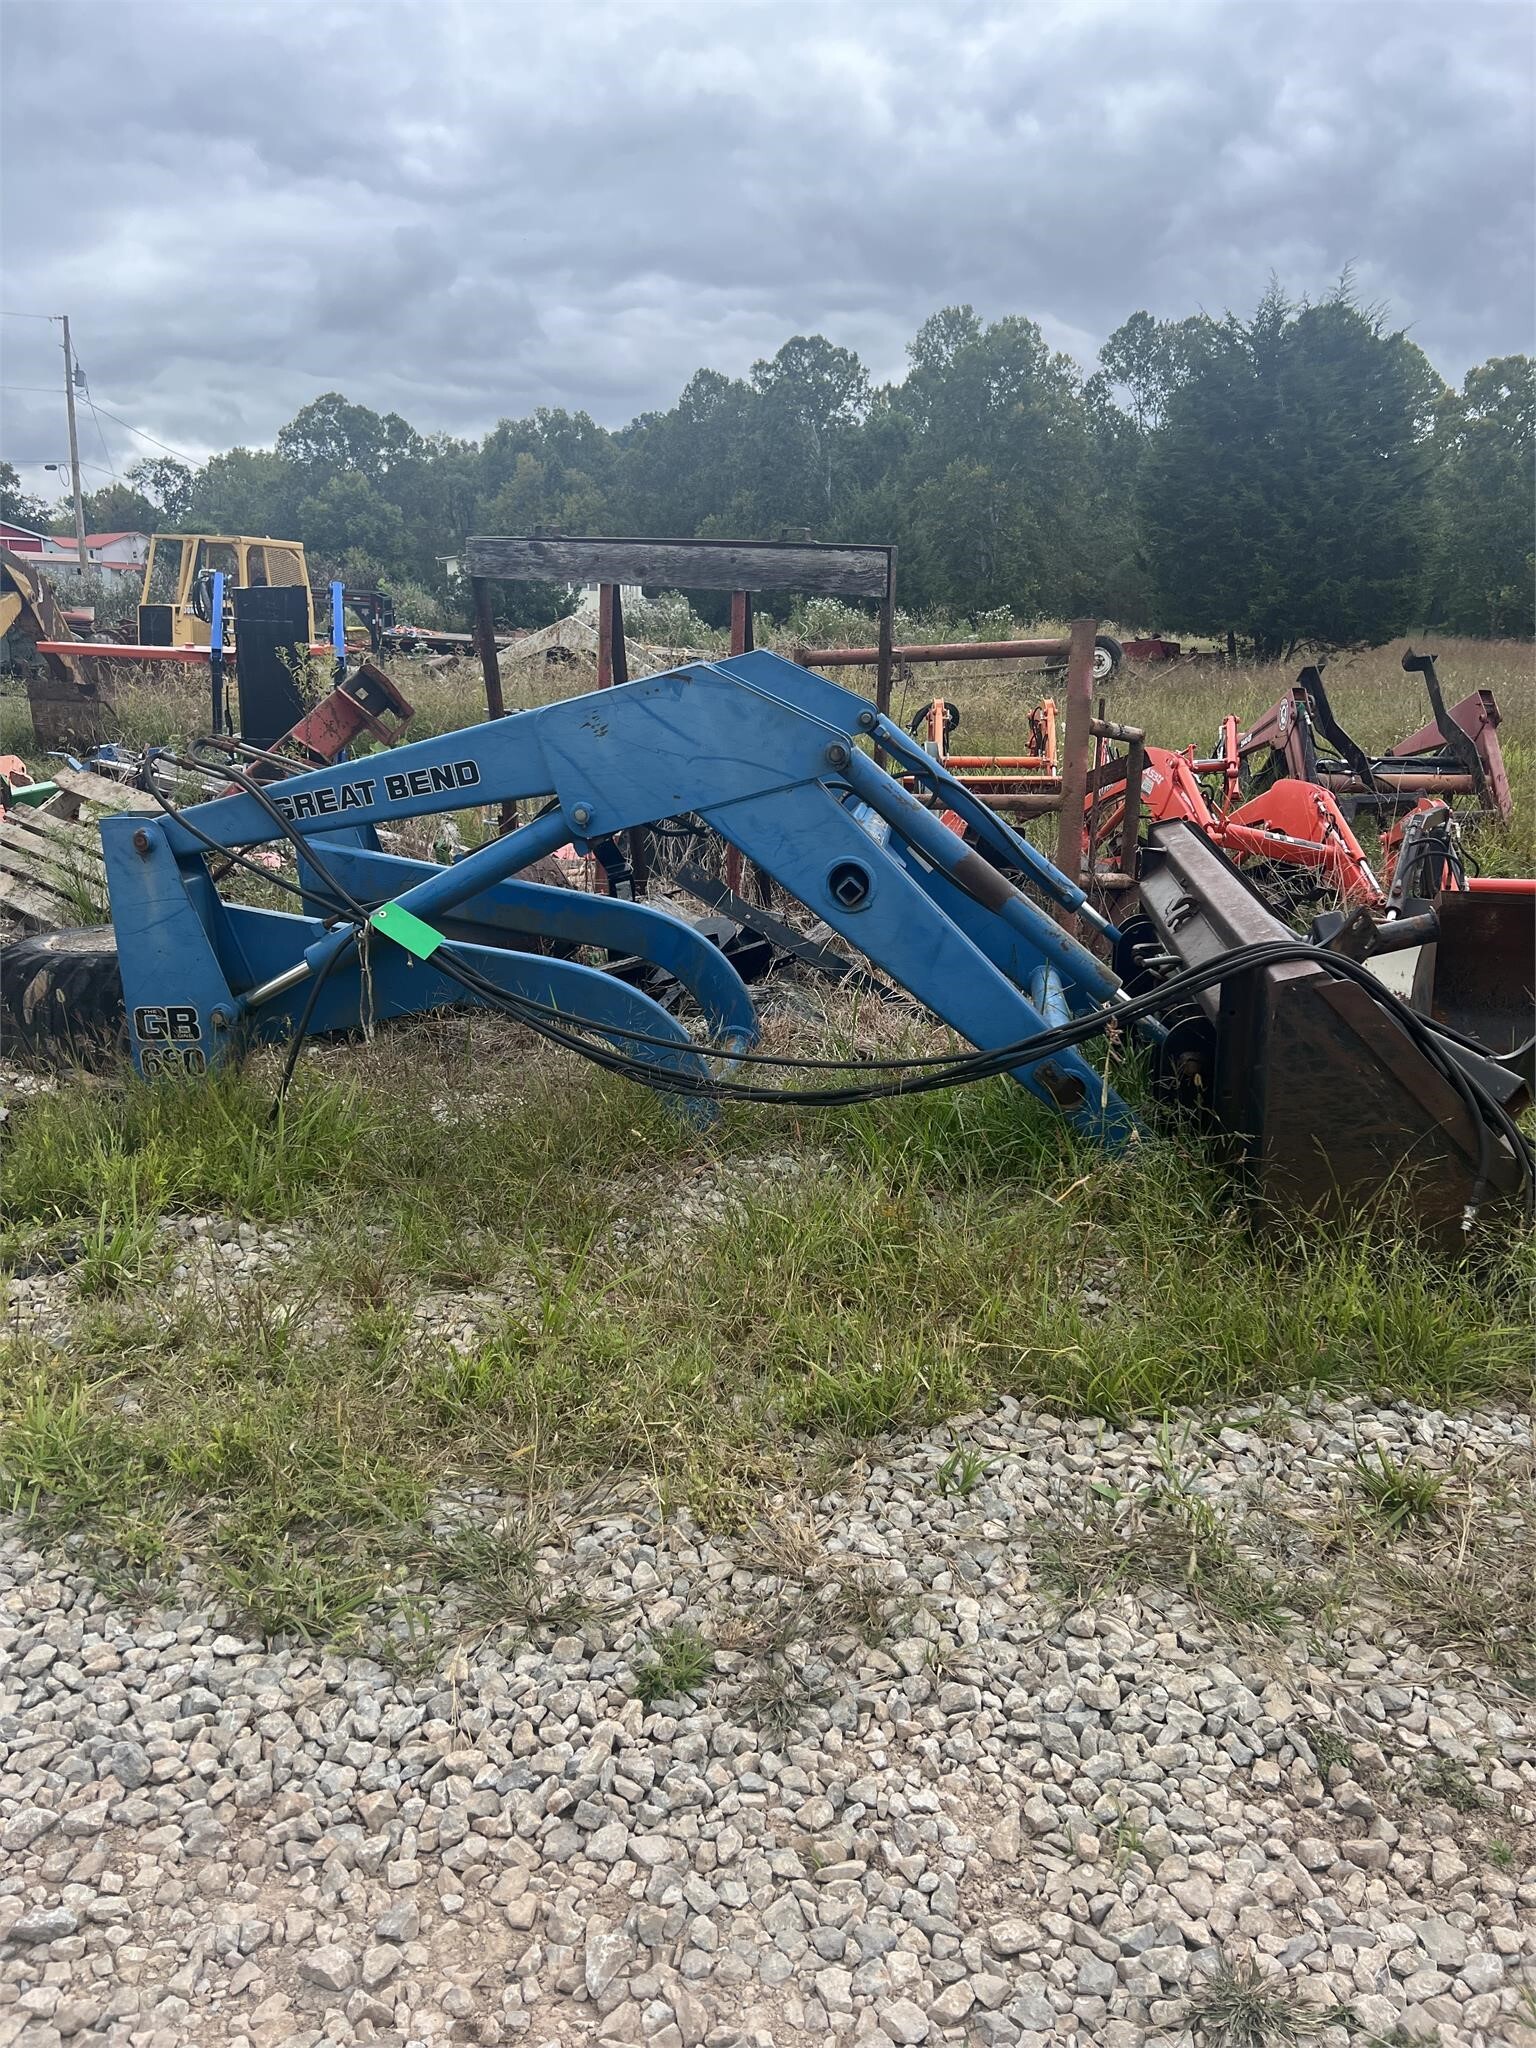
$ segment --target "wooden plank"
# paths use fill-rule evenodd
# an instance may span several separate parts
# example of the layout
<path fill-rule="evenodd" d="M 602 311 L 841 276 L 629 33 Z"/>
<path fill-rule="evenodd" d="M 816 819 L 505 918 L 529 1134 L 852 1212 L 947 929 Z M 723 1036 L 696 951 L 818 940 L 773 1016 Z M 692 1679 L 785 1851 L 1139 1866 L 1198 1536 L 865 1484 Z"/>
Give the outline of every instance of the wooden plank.
<path fill-rule="evenodd" d="M 42 869 L 57 868 L 65 872 L 104 881 L 106 873 L 102 856 L 88 838 L 78 834 L 64 839 L 49 838 L 17 829 L 8 819 L 0 828 L 0 847 L 8 848 L 20 859 L 29 859 Z"/>
<path fill-rule="evenodd" d="M 782 590 L 884 599 L 890 585 L 891 549 L 882 547 L 698 540 L 656 540 L 553 536 L 549 537 L 469 537 L 464 559 L 470 576 L 575 583 L 643 584 L 671 589 Z"/>
<path fill-rule="evenodd" d="M 31 885 L 0 871 L 0 913 L 14 918 L 27 927 L 44 930 L 51 930 L 74 921 L 76 907 L 72 900 L 41 891 Z"/>
<path fill-rule="evenodd" d="M 61 790 L 110 812 L 158 812 L 161 808 L 153 797 L 124 783 L 89 772 L 60 768 L 51 777 Z"/>
<path fill-rule="evenodd" d="M 36 855 L 0 840 L 0 870 L 31 885 L 57 893 L 61 898 L 72 899 L 84 891 L 104 904 L 106 899 L 106 876 L 65 867 L 54 861 L 40 861 Z"/>
<path fill-rule="evenodd" d="M 16 860 L 7 846 L 0 846 L 0 878 L 7 886 L 39 893 L 39 902 L 44 894 L 53 904 L 50 915 L 56 923 L 73 908 L 78 891 L 61 887 L 50 874 L 38 874 L 23 860 Z"/>
<path fill-rule="evenodd" d="M 67 874 L 54 862 L 41 861 L 26 849 L 18 849 L 0 836 L 0 869 L 37 886 L 63 893 L 68 880 Z"/>
<path fill-rule="evenodd" d="M 17 807 L 6 815 L 1 831 L 16 829 L 35 834 L 48 840 L 72 846 L 83 844 L 99 858 L 99 841 L 96 820 L 55 814 L 41 807 Z"/>

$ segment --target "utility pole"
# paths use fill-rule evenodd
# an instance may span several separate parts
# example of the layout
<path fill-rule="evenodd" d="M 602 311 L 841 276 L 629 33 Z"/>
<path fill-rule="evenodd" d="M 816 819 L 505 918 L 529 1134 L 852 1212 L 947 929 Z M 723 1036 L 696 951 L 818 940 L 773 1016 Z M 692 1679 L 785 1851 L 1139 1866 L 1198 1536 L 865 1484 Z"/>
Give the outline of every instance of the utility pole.
<path fill-rule="evenodd" d="M 71 348 L 68 316 L 60 316 L 62 327 L 71 474 L 79 565 L 82 574 L 87 572 L 89 565 L 82 500 L 74 388 L 74 362 Z"/>

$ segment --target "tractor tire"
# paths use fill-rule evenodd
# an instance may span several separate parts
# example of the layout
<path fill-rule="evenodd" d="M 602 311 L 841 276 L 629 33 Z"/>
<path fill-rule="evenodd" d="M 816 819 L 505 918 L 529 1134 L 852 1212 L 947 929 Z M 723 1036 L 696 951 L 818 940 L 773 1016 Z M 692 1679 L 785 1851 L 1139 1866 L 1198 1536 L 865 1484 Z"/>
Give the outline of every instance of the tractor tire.
<path fill-rule="evenodd" d="M 1121 643 L 1111 635 L 1101 634 L 1095 638 L 1092 672 L 1092 680 L 1096 686 L 1107 682 L 1120 668 L 1124 658 Z"/>
<path fill-rule="evenodd" d="M 0 1047 L 9 1055 L 22 1054 L 41 1064 L 102 1067 L 114 1064 L 127 1055 L 127 1032 L 115 932 L 111 926 L 62 930 L 16 941 L 0 951 Z"/>

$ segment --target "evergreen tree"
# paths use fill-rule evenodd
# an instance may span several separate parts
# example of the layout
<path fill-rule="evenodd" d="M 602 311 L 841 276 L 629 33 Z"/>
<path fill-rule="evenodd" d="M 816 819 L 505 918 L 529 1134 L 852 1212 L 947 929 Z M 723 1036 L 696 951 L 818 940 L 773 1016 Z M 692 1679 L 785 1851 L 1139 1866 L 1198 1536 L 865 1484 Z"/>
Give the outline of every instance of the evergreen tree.
<path fill-rule="evenodd" d="M 1492 359 L 1466 373 L 1461 393 L 1445 392 L 1436 413 L 1435 438 L 1441 453 L 1438 502 L 1439 522 L 1428 612 L 1433 621 L 1464 633 L 1531 637 L 1536 630 L 1536 555 L 1533 551 L 1533 460 L 1536 456 L 1536 360 L 1524 355 Z"/>
<path fill-rule="evenodd" d="M 1160 616 L 1171 625 L 1206 633 L 1241 631 L 1262 658 L 1274 658 L 1300 639 L 1322 644 L 1379 643 L 1406 629 L 1418 614 L 1433 534 L 1431 425 L 1440 382 L 1418 348 L 1352 299 L 1347 280 L 1324 303 L 1295 307 L 1273 286 L 1247 323 L 1230 316 L 1196 337 L 1186 375 L 1171 388 L 1146 452 L 1139 492 L 1147 560 Z"/>
<path fill-rule="evenodd" d="M 909 441 L 901 475 L 906 507 L 898 539 L 907 552 L 900 573 L 910 602 L 938 602 L 958 611 L 1009 607 L 1027 616 L 1050 607 L 1081 555 L 1081 498 L 1090 463 L 1090 438 L 1075 364 L 1049 348 L 1035 322 L 1013 316 L 985 326 L 969 305 L 944 309 L 924 323 L 909 350 L 910 374 L 890 395 L 890 404 L 909 422 Z"/>
<path fill-rule="evenodd" d="M 906 377 L 876 390 L 856 354 L 817 335 L 796 335 L 742 379 L 701 368 L 670 407 L 611 432 L 584 413 L 549 408 L 498 423 L 480 443 L 430 434 L 329 391 L 301 408 L 270 450 L 231 449 L 193 473 L 169 458 L 139 463 L 113 492 L 91 499 L 92 524 L 276 535 L 305 542 L 317 576 L 346 561 L 416 583 L 458 606 L 443 569 L 470 533 L 535 531 L 897 542 L 902 602 L 964 616 L 1001 608 L 1023 617 L 1094 612 L 1131 624 L 1244 635 L 1265 655 L 1303 637 L 1330 644 L 1386 638 L 1425 615 L 1469 632 L 1533 631 L 1530 464 L 1536 432 L 1536 370 L 1528 358 L 1497 359 L 1470 373 L 1460 394 L 1446 393 L 1416 346 L 1352 300 L 1347 281 L 1322 304 L 1294 306 L 1274 287 L 1251 319 L 1133 315 L 1108 339 L 1088 379 L 1025 317 L 983 321 L 969 305 L 941 308 L 913 337 Z M 0 503 L 54 521 L 0 468 Z M 546 617 L 559 592 L 530 599 Z M 711 617 L 725 600 L 699 599 Z"/>

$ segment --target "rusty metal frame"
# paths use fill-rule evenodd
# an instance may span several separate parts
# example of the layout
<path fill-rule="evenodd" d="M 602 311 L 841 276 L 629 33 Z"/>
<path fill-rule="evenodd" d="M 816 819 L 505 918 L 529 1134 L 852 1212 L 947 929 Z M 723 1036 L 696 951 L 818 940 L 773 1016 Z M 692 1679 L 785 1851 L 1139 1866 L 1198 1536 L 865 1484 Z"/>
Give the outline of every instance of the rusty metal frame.
<path fill-rule="evenodd" d="M 1093 618 L 1074 619 L 1067 636 L 994 642 L 904 644 L 887 650 L 877 647 L 795 649 L 797 664 L 810 669 L 875 666 L 884 654 L 913 666 L 983 660 L 1006 661 L 1046 660 L 1065 664 L 1066 700 L 1058 757 L 1034 769 L 1038 756 L 945 756 L 945 766 L 994 809 L 1017 819 L 1060 812 L 1055 865 L 1077 883 L 1082 881 L 1084 854 L 1081 822 L 1088 795 L 1096 736 L 1092 700 L 1092 666 L 1099 621 Z M 1105 727 L 1105 737 L 1123 729 Z"/>
<path fill-rule="evenodd" d="M 1398 814 L 1426 795 L 1468 795 L 1506 822 L 1512 814 L 1512 797 L 1497 731 L 1502 718 L 1492 692 L 1480 689 L 1449 708 L 1445 705 L 1431 659 L 1409 650 L 1402 659 L 1405 670 L 1423 674 L 1435 720 L 1393 744 L 1384 754 L 1370 758 L 1339 725 L 1315 665 L 1303 669 L 1294 686 L 1239 737 L 1236 748 L 1242 759 L 1270 752 L 1279 773 L 1324 787 L 1342 799 L 1346 816 L 1363 807 Z M 1319 759 L 1315 733 L 1319 732 L 1339 750 L 1338 763 Z"/>
<path fill-rule="evenodd" d="M 1359 1189 L 1379 1188 L 1422 1226 L 1462 1249 L 1463 1202 L 1485 1171 L 1490 1192 L 1507 1196 L 1520 1185 L 1519 1165 L 1505 1138 L 1495 1136 L 1490 1146 L 1460 1092 L 1428 1063 L 1363 986 L 1331 977 L 1324 965 L 1298 961 L 1254 967 L 1200 993 L 1194 1000 L 1208 1025 L 1209 1066 L 1197 1092 L 1222 1129 L 1235 1134 L 1249 1181 L 1262 1205 L 1286 1215 L 1313 1209 L 1352 1217 Z M 1143 866 L 1140 903 L 1162 949 L 1183 967 L 1197 965 L 1236 948 L 1293 937 L 1230 862 L 1192 823 L 1177 820 L 1152 827 Z"/>

